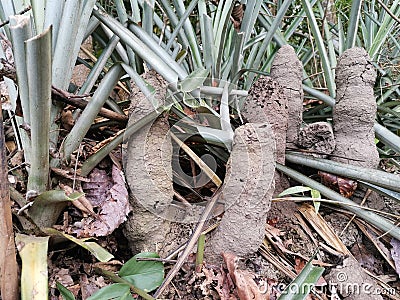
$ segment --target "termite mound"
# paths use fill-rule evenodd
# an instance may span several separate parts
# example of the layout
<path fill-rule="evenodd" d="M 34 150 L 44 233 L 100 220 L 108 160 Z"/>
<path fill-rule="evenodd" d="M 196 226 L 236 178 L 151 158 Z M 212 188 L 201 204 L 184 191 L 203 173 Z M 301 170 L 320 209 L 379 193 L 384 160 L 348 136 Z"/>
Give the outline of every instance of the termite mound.
<path fill-rule="evenodd" d="M 274 189 L 274 176 L 276 153 L 275 142 L 271 126 L 267 123 L 248 123 L 237 128 L 234 134 L 232 151 L 227 164 L 226 178 L 222 187 L 221 197 L 225 204 L 225 212 L 220 224 L 208 245 L 209 256 L 207 256 L 207 261 L 219 261 L 221 252 L 229 252 L 244 257 L 256 252 L 263 240 L 267 214 L 269 210 Z"/>
<path fill-rule="evenodd" d="M 278 50 L 271 67 L 271 77 L 280 85 L 287 100 L 288 112 L 287 120 L 286 143 L 286 147 L 295 147 L 297 143 L 300 127 L 302 123 L 303 101 L 304 96 L 302 84 L 303 69 L 302 64 L 298 58 L 292 46 L 288 45 L 284 45 Z"/>
<path fill-rule="evenodd" d="M 333 112 L 333 123 L 336 145 L 332 160 L 372 168 L 376 168 L 379 163 L 379 155 L 375 144 L 374 131 L 373 127 L 376 114 L 377 107 L 373 89 L 376 78 L 376 72 L 366 51 L 362 48 L 355 48 L 347 49 L 340 58 L 336 70 L 336 82 L 337 90 L 336 103 Z"/>
<path fill-rule="evenodd" d="M 126 180 L 130 190 L 130 200 L 133 210 L 133 214 L 129 216 L 125 224 L 125 234 L 134 253 L 145 251 L 154 251 L 158 248 L 162 251 L 166 236 L 170 230 L 170 222 L 160 216 L 171 203 L 173 196 L 172 167 L 171 166 L 172 144 L 168 135 L 169 127 L 167 117 L 161 116 L 152 123 L 146 125 L 127 140 L 124 156 L 124 163 Z M 165 99 L 166 83 L 155 71 L 149 71 L 142 77 L 156 89 L 153 99 L 149 99 L 132 83 L 132 87 L 129 125 L 137 121 L 155 109 L 151 100 Z"/>
<path fill-rule="evenodd" d="M 251 87 L 243 109 L 243 117 L 250 123 L 267 123 L 271 125 L 273 135 L 276 142 L 276 160 L 278 163 L 285 164 L 285 156 L 288 120 L 288 101 L 280 84 L 275 81 L 270 77 L 266 76 L 260 76 L 256 82 Z M 275 170 L 275 190 L 274 194 L 278 194 L 289 187 L 288 179 L 282 174 Z"/>
<path fill-rule="evenodd" d="M 333 155 L 332 160 L 355 165 L 371 168 L 377 168 L 380 160 L 378 151 L 375 144 L 374 125 L 377 107 L 373 89 L 376 78 L 376 71 L 366 51 L 362 48 L 355 47 L 345 51 L 339 59 L 336 71 L 336 82 L 337 90 L 336 103 L 333 112 L 333 124 L 336 146 Z M 381 209 L 383 205 L 383 198 L 373 191 L 366 201 L 374 208 Z M 366 190 L 362 188 L 357 190 L 354 196 L 362 199 Z"/>

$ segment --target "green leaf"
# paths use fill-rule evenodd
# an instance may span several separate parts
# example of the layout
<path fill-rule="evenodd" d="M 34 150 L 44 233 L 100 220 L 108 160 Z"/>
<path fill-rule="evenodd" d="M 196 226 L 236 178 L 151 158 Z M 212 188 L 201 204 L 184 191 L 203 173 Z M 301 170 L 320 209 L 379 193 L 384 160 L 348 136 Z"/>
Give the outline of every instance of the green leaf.
<path fill-rule="evenodd" d="M 398 175 L 385 172 L 380 170 L 351 165 L 320 158 L 311 157 L 297 153 L 287 153 L 286 157 L 286 161 L 292 163 L 299 164 L 322 171 L 332 173 L 340 176 L 357 180 L 361 180 L 395 191 L 400 192 L 400 179 Z M 321 193 L 322 190 L 318 189 Z"/>
<path fill-rule="evenodd" d="M 319 191 L 314 189 L 311 189 L 311 194 L 312 198 L 317 199 L 321 199 L 321 195 Z M 314 205 L 314 206 L 316 213 L 318 213 L 320 205 L 321 204 L 320 201 L 313 201 Z"/>
<path fill-rule="evenodd" d="M 78 239 L 72 236 L 56 230 L 57 229 L 49 228 L 44 228 L 43 230 L 46 234 L 54 236 L 61 236 L 75 243 L 84 248 L 93 254 L 98 260 L 102 262 L 106 262 L 112 259 L 114 256 L 95 242 L 90 242 L 86 241 L 89 239 Z"/>
<path fill-rule="evenodd" d="M 303 0 L 301 1 L 306 13 L 315 42 L 319 53 L 318 54 L 320 58 L 322 65 L 323 71 L 328 89 L 331 96 L 335 97 L 336 88 L 331 66 L 330 64 L 328 55 L 322 37 L 321 31 L 319 30 L 319 26 L 316 19 L 313 9 L 309 0 Z"/>
<path fill-rule="evenodd" d="M 294 280 L 290 285 L 286 287 L 286 288 L 278 299 L 281 300 L 300 300 L 305 299 L 310 292 L 312 288 L 318 280 L 324 271 L 324 268 L 320 267 L 316 267 L 312 265 L 312 258 L 305 266 L 301 272 Z"/>
<path fill-rule="evenodd" d="M 303 186 L 293 186 L 295 187 L 291 187 L 285 190 L 278 195 L 280 197 L 288 195 L 300 193 L 313 190 L 309 187 Z"/>
<path fill-rule="evenodd" d="M 359 22 L 361 15 L 361 10 L 362 2 L 364 1 L 358 0 L 353 0 L 351 4 L 351 9 L 348 28 L 347 33 L 348 37 L 347 35 L 346 49 L 349 49 L 355 46 L 356 39 L 359 26 Z"/>
<path fill-rule="evenodd" d="M 26 235 L 17 233 L 15 239 L 15 240 L 22 263 L 21 276 L 21 300 L 30 300 L 47 299 L 48 291 L 48 255 L 48 245 L 49 237 L 39 237 L 31 235 Z"/>
<path fill-rule="evenodd" d="M 57 280 L 56 285 L 56 286 L 60 293 L 63 299 L 64 300 L 75 300 L 75 298 L 72 292 L 70 291 L 63 285 L 59 282 Z"/>
<path fill-rule="evenodd" d="M 94 255 L 98 260 L 102 262 L 106 262 L 112 259 L 114 256 L 105 249 L 95 242 L 89 242 L 83 241 L 82 243 L 79 239 L 78 241 L 74 241 L 84 248 L 86 249 Z"/>
<path fill-rule="evenodd" d="M 195 69 L 191 74 L 190 74 L 183 80 L 178 84 L 178 88 L 180 91 L 189 93 L 198 88 L 203 84 L 207 77 L 210 71 L 202 67 Z"/>
<path fill-rule="evenodd" d="M 98 86 L 93 96 L 79 118 L 78 118 L 69 134 L 66 137 L 63 144 L 63 153 L 65 158 L 68 159 L 73 152 L 78 148 L 81 142 L 90 128 L 97 115 L 108 98 L 113 89 L 123 74 L 123 68 L 118 64 L 114 64 L 107 73 L 102 80 Z"/>
<path fill-rule="evenodd" d="M 184 92 L 183 95 L 183 103 L 191 108 L 199 108 L 201 105 L 199 101 L 189 93 Z"/>
<path fill-rule="evenodd" d="M 33 206 L 38 205 L 47 205 L 52 203 L 61 202 L 73 201 L 85 194 L 83 193 L 73 193 L 68 196 L 66 195 L 65 191 L 61 190 L 51 190 L 42 193 L 36 197 Z"/>
<path fill-rule="evenodd" d="M 97 300 L 116 299 L 135 299 L 131 296 L 130 292 L 130 288 L 129 285 L 121 283 L 116 283 L 102 288 L 86 299 L 89 300 Z"/>
<path fill-rule="evenodd" d="M 148 292 L 156 289 L 162 283 L 164 276 L 164 267 L 162 262 L 154 261 L 137 261 L 136 258 L 159 258 L 158 253 L 147 252 L 143 252 L 136 255 L 124 264 L 124 265 L 119 272 L 119 276 L 121 277 L 135 286 Z"/>
<path fill-rule="evenodd" d="M 30 39 L 25 42 L 26 61 L 28 84 L 28 91 L 30 106 L 30 122 L 31 142 L 32 146 L 30 156 L 31 160 L 28 181 L 28 189 L 42 192 L 48 189 L 49 165 L 49 156 L 50 114 L 52 102 L 51 97 L 51 85 L 52 81 L 51 74 L 52 59 L 51 34 L 51 26 L 41 34 Z"/>

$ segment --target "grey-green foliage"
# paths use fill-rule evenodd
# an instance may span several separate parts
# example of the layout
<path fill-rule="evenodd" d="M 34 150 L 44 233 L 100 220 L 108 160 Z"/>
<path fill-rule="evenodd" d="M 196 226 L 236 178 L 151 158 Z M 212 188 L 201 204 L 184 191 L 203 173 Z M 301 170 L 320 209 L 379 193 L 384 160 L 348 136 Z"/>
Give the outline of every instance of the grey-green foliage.
<path fill-rule="evenodd" d="M 0 1 L 0 16 L 2 20 L 10 19 L 11 27 L 4 30 L 12 45 L 16 71 L 18 88 L 23 115 L 16 120 L 21 124 L 27 124 L 24 129 L 16 128 L 19 132 L 16 136 L 21 136 L 22 146 L 25 153 L 25 160 L 28 172 L 28 189 L 41 193 L 49 189 L 50 159 L 50 151 L 57 152 L 59 125 L 55 122 L 61 109 L 52 102 L 51 91 L 52 85 L 65 90 L 69 85 L 77 56 L 95 0 L 76 0 L 63 2 L 54 0 L 40 1 Z M 60 211 L 55 209 L 53 205 L 36 205 L 34 212 L 30 216 L 38 226 L 52 226 L 57 219 Z M 25 16 L 14 16 L 29 5 L 33 8 L 25 12 Z M 16 94 L 15 87 L 9 83 L 10 95 Z M 28 135 L 25 128 L 30 129 Z"/>

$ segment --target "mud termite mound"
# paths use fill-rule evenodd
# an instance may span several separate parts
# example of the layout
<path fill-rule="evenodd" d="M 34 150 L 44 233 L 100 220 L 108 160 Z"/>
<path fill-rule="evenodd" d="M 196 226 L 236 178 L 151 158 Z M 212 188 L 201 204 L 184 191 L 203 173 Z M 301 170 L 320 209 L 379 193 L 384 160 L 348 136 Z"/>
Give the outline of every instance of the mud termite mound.
<path fill-rule="evenodd" d="M 288 45 L 284 45 L 278 51 L 271 67 L 271 77 L 282 86 L 283 92 L 288 101 L 288 121 L 286 136 L 286 147 L 290 149 L 299 147 L 310 151 L 315 156 L 325 156 L 332 153 L 335 145 L 333 131 L 330 124 L 325 122 L 318 122 L 302 127 L 302 117 L 304 96 L 302 83 L 303 73 L 303 69 L 302 64 L 298 58 L 292 46 Z"/>
<path fill-rule="evenodd" d="M 249 123 L 239 127 L 235 130 L 232 151 L 227 164 L 227 171 L 220 198 L 225 202 L 225 212 L 220 225 L 208 245 L 207 252 L 211 255 L 206 257 L 210 261 L 218 261 L 222 252 L 230 252 L 242 257 L 255 253 L 263 240 L 267 214 L 269 209 L 274 188 L 274 176 L 276 153 L 275 142 L 271 126 L 267 123 Z"/>
<path fill-rule="evenodd" d="M 270 77 L 266 76 L 261 76 L 252 86 L 249 91 L 249 95 L 246 100 L 243 110 L 242 115 L 249 123 L 270 123 L 276 143 L 276 160 L 278 163 L 285 164 L 286 135 L 288 120 L 288 101 L 280 84 L 279 84 Z M 289 187 L 288 179 L 277 171 L 275 173 L 275 190 L 274 194 L 278 194 L 288 187 Z"/>
<path fill-rule="evenodd" d="M 376 77 L 376 72 L 366 51 L 361 48 L 351 48 L 344 52 L 340 58 L 336 70 L 336 81 L 337 91 L 336 102 L 333 113 L 334 132 L 336 143 L 333 160 L 356 165 L 373 168 L 377 167 L 379 163 L 379 155 L 374 141 L 374 123 L 377 107 L 373 89 Z"/>
<path fill-rule="evenodd" d="M 379 164 L 379 154 L 375 145 L 374 124 L 377 107 L 373 89 L 376 78 L 376 72 L 366 51 L 362 48 L 351 48 L 344 52 L 340 58 L 338 64 L 336 71 L 336 82 L 337 90 L 336 103 L 333 112 L 334 131 L 336 144 L 333 160 L 350 164 L 371 168 L 377 168 Z M 369 206 L 376 209 L 381 209 L 383 206 L 383 197 L 373 191 L 366 200 Z M 363 199 L 365 190 L 362 188 L 357 190 L 354 197 Z"/>
<path fill-rule="evenodd" d="M 169 125 L 166 117 L 161 116 L 152 123 L 147 125 L 128 139 L 124 157 L 124 162 L 126 178 L 131 194 L 130 202 L 133 208 L 133 213 L 125 224 L 125 234 L 130 243 L 133 252 L 152 251 L 158 249 L 162 251 L 166 236 L 170 230 L 170 222 L 160 217 L 170 204 L 173 198 L 172 167 L 171 168 L 172 145 L 168 135 Z M 155 109 L 153 104 L 136 86 L 132 85 L 131 101 L 129 125 L 135 122 Z M 156 89 L 155 99 L 165 99 L 166 82 L 152 70 L 144 75 L 144 79 Z"/>
<path fill-rule="evenodd" d="M 299 131 L 302 123 L 303 101 L 304 96 L 302 84 L 303 70 L 302 64 L 298 58 L 292 46 L 288 45 L 283 45 L 278 51 L 271 67 L 271 76 L 275 81 L 279 83 L 287 100 L 288 112 L 288 122 L 286 136 L 286 146 L 291 148 L 296 147 Z"/>

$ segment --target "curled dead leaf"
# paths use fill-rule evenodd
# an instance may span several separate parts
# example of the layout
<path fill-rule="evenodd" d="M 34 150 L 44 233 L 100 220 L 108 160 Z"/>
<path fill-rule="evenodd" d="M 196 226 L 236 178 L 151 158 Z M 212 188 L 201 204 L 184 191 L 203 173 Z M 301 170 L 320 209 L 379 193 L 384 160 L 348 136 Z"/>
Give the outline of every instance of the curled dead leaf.
<path fill-rule="evenodd" d="M 337 191 L 343 196 L 347 198 L 350 198 L 354 193 L 357 188 L 357 182 L 354 180 L 337 176 L 336 175 L 320 171 L 319 170 L 318 174 L 321 178 L 321 183 L 330 188 Z"/>

